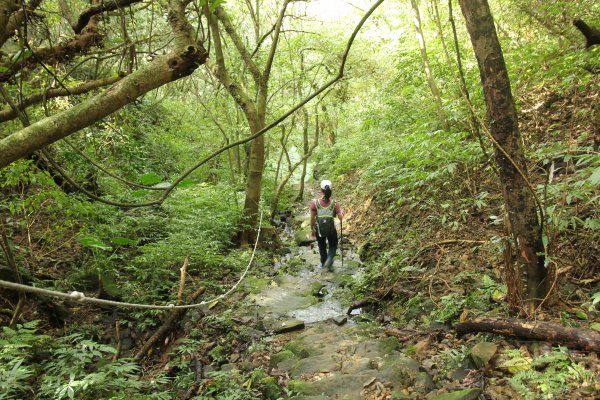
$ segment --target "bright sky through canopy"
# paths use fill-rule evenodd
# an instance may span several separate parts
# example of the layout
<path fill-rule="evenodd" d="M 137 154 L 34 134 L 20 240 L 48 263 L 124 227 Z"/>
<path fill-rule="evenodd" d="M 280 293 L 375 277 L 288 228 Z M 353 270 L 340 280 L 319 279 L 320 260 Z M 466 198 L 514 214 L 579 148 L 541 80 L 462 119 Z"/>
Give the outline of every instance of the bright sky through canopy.
<path fill-rule="evenodd" d="M 363 14 L 369 7 L 370 2 L 363 0 L 316 0 L 305 3 L 306 11 L 308 15 L 313 16 L 317 19 L 324 22 L 330 22 L 339 21 L 348 16 L 359 14 Z"/>

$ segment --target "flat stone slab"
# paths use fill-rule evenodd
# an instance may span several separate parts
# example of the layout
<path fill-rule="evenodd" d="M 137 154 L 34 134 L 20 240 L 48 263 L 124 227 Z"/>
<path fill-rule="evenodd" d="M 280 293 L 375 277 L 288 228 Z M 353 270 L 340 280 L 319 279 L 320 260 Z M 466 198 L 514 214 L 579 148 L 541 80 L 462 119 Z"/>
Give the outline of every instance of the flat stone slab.
<path fill-rule="evenodd" d="M 290 319 L 280 322 L 276 322 L 273 327 L 273 331 L 275 334 L 279 334 L 299 330 L 304 329 L 305 325 L 304 321 L 296 319 Z"/>
<path fill-rule="evenodd" d="M 335 324 L 339 326 L 346 324 L 348 319 L 347 316 L 344 315 L 340 315 L 333 318 L 332 319 Z"/>
<path fill-rule="evenodd" d="M 302 376 L 313 375 L 313 374 L 335 372 L 340 371 L 340 361 L 330 354 L 325 354 L 317 356 L 301 359 L 291 371 L 290 370 L 292 378 L 296 379 Z"/>

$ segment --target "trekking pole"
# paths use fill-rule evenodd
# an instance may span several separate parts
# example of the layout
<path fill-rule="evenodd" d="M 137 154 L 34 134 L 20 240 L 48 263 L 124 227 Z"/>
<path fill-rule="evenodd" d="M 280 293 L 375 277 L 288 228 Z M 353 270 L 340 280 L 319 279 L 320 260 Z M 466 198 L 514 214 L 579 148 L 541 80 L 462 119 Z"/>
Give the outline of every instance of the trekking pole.
<path fill-rule="evenodd" d="M 340 237 L 340 246 L 341 260 L 341 264 L 342 270 L 344 265 L 343 246 L 343 223 L 340 219 L 340 226 L 341 230 Z"/>

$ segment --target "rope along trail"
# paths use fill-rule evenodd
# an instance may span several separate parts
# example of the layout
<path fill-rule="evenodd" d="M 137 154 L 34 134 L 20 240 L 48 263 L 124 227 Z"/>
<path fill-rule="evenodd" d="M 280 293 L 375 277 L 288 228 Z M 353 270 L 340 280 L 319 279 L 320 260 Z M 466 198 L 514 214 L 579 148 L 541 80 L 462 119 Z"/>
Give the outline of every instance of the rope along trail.
<path fill-rule="evenodd" d="M 0 280 L 0 287 L 33 294 L 45 296 L 61 298 L 85 303 L 123 308 L 164 310 L 187 309 L 198 308 L 214 302 L 224 298 L 233 292 L 243 280 L 248 272 L 254 258 L 260 236 L 263 214 L 261 213 L 257 234 L 250 260 L 239 280 L 226 292 L 210 300 L 206 300 L 199 303 L 184 305 L 178 305 L 170 304 L 163 306 L 157 305 L 123 302 L 87 297 L 82 293 L 77 291 L 73 291 L 69 293 L 60 292 L 2 280 Z"/>

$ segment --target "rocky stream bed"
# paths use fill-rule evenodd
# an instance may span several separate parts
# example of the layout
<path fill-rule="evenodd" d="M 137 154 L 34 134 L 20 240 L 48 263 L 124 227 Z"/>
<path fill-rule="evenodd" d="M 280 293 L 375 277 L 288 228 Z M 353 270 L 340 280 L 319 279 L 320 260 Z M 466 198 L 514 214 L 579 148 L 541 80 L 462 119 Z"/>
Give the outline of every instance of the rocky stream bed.
<path fill-rule="evenodd" d="M 270 356 L 269 367 L 270 375 L 284 382 L 297 399 L 407 399 L 426 398 L 436 400 L 466 400 L 478 398 L 481 393 L 479 388 L 464 389 L 437 395 L 432 377 L 416 360 L 405 355 L 401 350 L 401 343 L 394 337 L 385 335 L 383 325 L 369 318 L 358 309 L 347 315 L 349 299 L 347 284 L 362 273 L 361 261 L 349 242 L 344 243 L 344 263 L 338 253 L 332 273 L 320 268 L 317 246 L 309 241 L 301 228 L 297 233 L 285 232 L 282 238 L 284 243 L 289 245 L 275 263 L 278 273 L 270 281 L 258 283 L 250 280 L 246 287 L 252 292 L 246 299 L 251 311 L 241 318 L 262 320 L 262 329 L 276 335 L 279 345 Z M 306 220 L 301 224 L 306 228 Z"/>

